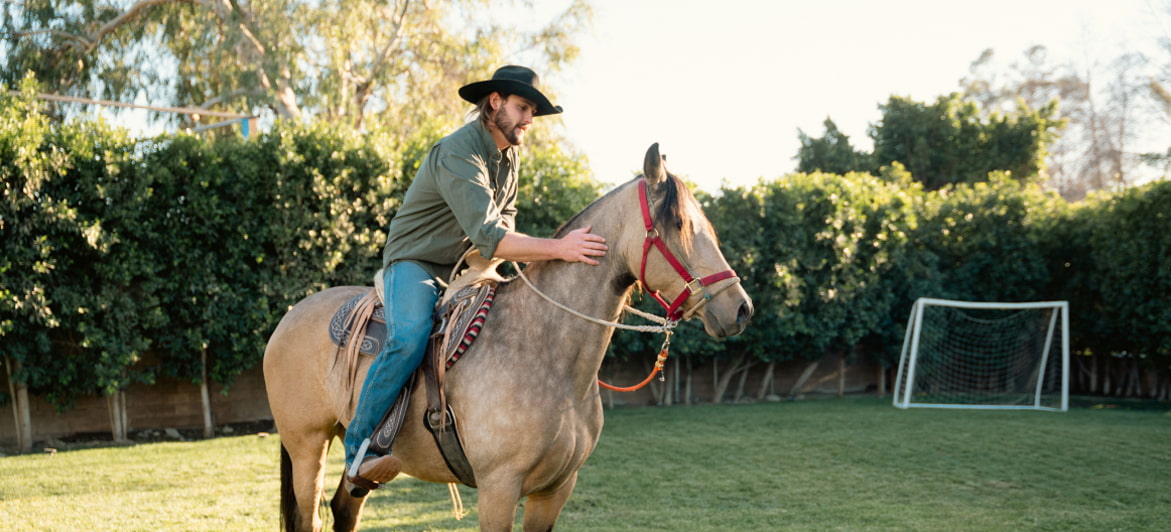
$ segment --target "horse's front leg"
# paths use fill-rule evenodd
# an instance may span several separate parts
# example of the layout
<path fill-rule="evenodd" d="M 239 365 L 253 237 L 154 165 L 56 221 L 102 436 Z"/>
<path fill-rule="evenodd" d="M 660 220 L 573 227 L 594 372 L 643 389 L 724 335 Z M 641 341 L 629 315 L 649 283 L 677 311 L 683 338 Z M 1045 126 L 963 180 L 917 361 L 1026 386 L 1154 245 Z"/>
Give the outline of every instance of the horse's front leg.
<path fill-rule="evenodd" d="M 513 530 L 517 506 L 520 498 L 520 481 L 490 482 L 484 482 L 477 478 L 479 524 L 481 532 L 508 532 Z"/>
<path fill-rule="evenodd" d="M 574 489 L 577 478 L 576 471 L 564 484 L 552 492 L 530 495 L 526 502 L 523 517 L 524 532 L 546 532 L 552 530 L 563 508 Z"/>

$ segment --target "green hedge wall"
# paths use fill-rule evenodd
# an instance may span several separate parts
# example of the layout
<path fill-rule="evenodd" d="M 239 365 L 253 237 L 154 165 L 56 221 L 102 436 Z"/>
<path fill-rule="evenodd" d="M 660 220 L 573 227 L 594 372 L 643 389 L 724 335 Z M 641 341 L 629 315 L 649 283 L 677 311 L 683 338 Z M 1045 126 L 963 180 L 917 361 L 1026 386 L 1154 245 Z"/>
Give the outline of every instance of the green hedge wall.
<path fill-rule="evenodd" d="M 283 126 L 249 140 L 227 138 L 210 141 L 182 134 L 138 141 L 99 122 L 53 125 L 40 112 L 28 86 L 21 97 L 0 96 L 0 338 L 0 355 L 20 368 L 13 377 L 63 409 L 83 394 L 110 394 L 134 382 L 152 382 L 160 373 L 199 382 L 206 356 L 208 378 L 223 385 L 260 362 L 266 338 L 288 307 L 304 296 L 335 284 L 368 284 L 379 263 L 385 228 L 421 158 L 440 131 L 427 131 L 399 146 L 341 129 Z M 927 192 L 896 163 L 879 174 L 795 174 L 699 196 L 718 231 L 728 257 L 757 305 L 754 323 L 744 335 L 721 342 L 706 338 L 695 323 L 682 326 L 671 352 L 695 364 L 745 357 L 756 361 L 817 360 L 829 353 L 872 358 L 888 368 L 896 362 L 910 305 L 918 297 L 994 300 L 1068 299 L 1072 306 L 1074 343 L 1081 373 L 1112 372 L 1113 378 L 1079 380 L 1083 392 L 1118 393 L 1126 374 L 1154 376 L 1131 381 L 1127 394 L 1166 394 L 1171 354 L 1171 183 L 1161 181 L 1069 204 L 1035 186 L 994 174 L 986 181 Z M 546 143 L 530 150 L 522 177 L 522 230 L 544 236 L 600 193 L 582 159 Z M 649 358 L 662 339 L 618 333 L 613 354 Z"/>

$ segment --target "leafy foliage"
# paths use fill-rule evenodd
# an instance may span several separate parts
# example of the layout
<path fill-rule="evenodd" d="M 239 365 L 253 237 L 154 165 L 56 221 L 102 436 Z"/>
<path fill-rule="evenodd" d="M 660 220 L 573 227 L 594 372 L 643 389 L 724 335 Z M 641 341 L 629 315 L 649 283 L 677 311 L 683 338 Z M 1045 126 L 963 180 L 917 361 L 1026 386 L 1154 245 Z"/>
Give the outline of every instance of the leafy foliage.
<path fill-rule="evenodd" d="M 394 134 L 359 135 L 347 126 L 285 124 L 252 139 L 167 136 L 136 142 L 100 122 L 55 125 L 40 112 L 32 80 L 23 83 L 19 97 L 0 92 L 0 167 L 4 192 L 0 215 L 0 355 L 21 363 L 15 378 L 64 409 L 79 394 L 114 392 L 162 373 L 196 381 L 205 377 L 224 385 L 259 362 L 266 337 L 291 304 L 329 285 L 366 284 L 380 265 L 385 230 L 425 152 L 443 130 L 437 121 L 404 140 Z M 1016 173 L 994 172 L 983 180 L 928 190 L 898 162 L 871 173 L 800 173 L 698 197 L 721 236 L 723 250 L 757 306 L 753 325 L 740 337 L 717 342 L 704 335 L 698 322 L 681 325 L 671 350 L 691 367 L 710 362 L 816 360 L 828 353 L 871 357 L 887 367 L 894 361 L 911 302 L 922 296 L 983 300 L 1069 299 L 1074 316 L 1074 343 L 1082 353 L 1129 353 L 1155 369 L 1171 363 L 1167 316 L 1169 189 L 1166 182 L 1100 195 L 1072 207 Z M 522 157 L 520 230 L 546 237 L 601 191 L 582 156 L 556 141 L 535 136 Z M 662 338 L 619 332 L 613 354 L 625 360 L 652 360 Z M 635 305 L 657 312 L 652 299 L 636 295 Z"/>
<path fill-rule="evenodd" d="M 830 119 L 825 120 L 826 133 L 820 138 L 812 138 L 799 130 L 798 173 L 821 172 L 841 174 L 864 172 L 881 175 L 883 167 L 898 163 L 928 190 L 936 190 L 951 184 L 983 182 L 990 173 L 999 171 L 1023 181 L 1044 182 L 1047 146 L 1054 141 L 1064 122 L 1056 119 L 1057 99 L 1033 108 L 1022 103 L 1012 112 L 1001 114 L 992 109 L 983 108 L 973 99 L 964 99 L 958 94 L 950 94 L 928 104 L 893 95 L 887 103 L 879 106 L 883 118 L 868 129 L 874 148 L 872 154 L 856 150 Z"/>
<path fill-rule="evenodd" d="M 798 130 L 798 135 L 801 146 L 797 156 L 798 161 L 797 172 L 804 173 L 820 172 L 838 174 L 844 174 L 856 171 L 865 171 L 871 167 L 869 154 L 857 150 L 849 143 L 849 137 L 842 133 L 831 119 L 827 118 L 824 123 L 825 133 L 821 138 L 811 138 L 802 131 Z"/>
<path fill-rule="evenodd" d="M 270 110 L 276 117 L 299 120 L 303 118 L 394 132 L 402 139 L 418 133 L 413 127 L 458 105 L 458 96 L 450 89 L 491 72 L 508 58 L 520 55 L 528 62 L 554 70 L 577 57 L 573 36 L 589 24 L 593 13 L 584 1 L 573 1 L 543 27 L 523 28 L 498 22 L 509 17 L 487 17 L 486 12 L 514 9 L 514 1 L 460 0 L 439 2 L 354 0 L 242 2 L 213 2 L 178 0 L 85 0 L 69 3 L 37 0 L 5 4 L 2 10 L 4 45 L 8 58 L 0 70 L 0 81 L 12 84 L 31 70 L 51 93 L 129 101 L 148 93 L 153 104 L 197 107 L 255 114 Z M 190 125 L 190 116 L 164 117 Z M 63 116 L 76 112 L 63 107 Z"/>
<path fill-rule="evenodd" d="M 883 115 L 881 122 L 871 126 L 870 135 L 874 142 L 873 165 L 887 165 L 897 160 L 930 191 L 952 183 L 974 183 L 986 180 L 989 172 L 1000 171 L 1022 180 L 1044 178 L 1046 147 L 1053 138 L 1060 123 L 1054 120 L 1057 104 L 1053 101 L 1037 109 L 1022 106 L 1015 114 L 1003 116 L 994 113 L 984 119 L 975 103 L 962 100 L 958 94 L 940 97 L 934 104 L 924 104 L 893 95 L 880 109 Z"/>
<path fill-rule="evenodd" d="M 320 123 L 312 127 L 281 123 L 271 132 L 249 140 L 225 137 L 211 141 L 182 134 L 137 142 L 97 121 L 53 126 L 38 109 L 35 83 L 27 82 L 20 98 L 3 97 L 0 118 L 6 126 L 0 140 L 5 193 L 0 218 L 4 254 L 0 269 L 0 334 L 4 339 L 3 355 L 23 363 L 18 379 L 63 408 L 81 393 L 115 393 L 134 380 L 150 382 L 158 372 L 198 382 L 206 377 L 225 386 L 260 361 L 266 339 L 289 307 L 301 298 L 332 285 L 366 285 L 379 267 L 387 227 L 422 157 L 437 136 L 430 128 L 398 145 L 392 135 L 359 135 L 350 128 Z M 549 232 L 596 196 L 600 186 L 591 180 L 581 156 L 536 139 L 526 158 L 525 186 L 533 232 Z"/>

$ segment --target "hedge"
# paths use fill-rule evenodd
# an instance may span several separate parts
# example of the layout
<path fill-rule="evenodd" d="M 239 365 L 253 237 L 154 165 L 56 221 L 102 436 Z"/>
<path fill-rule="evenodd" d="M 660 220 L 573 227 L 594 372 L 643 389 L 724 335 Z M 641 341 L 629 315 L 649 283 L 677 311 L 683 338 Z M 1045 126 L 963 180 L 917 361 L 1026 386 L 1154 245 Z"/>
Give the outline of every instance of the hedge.
<path fill-rule="evenodd" d="M 261 361 L 264 341 L 288 307 L 306 295 L 334 284 L 366 284 L 378 265 L 385 230 L 422 155 L 438 133 L 431 130 L 401 146 L 326 126 L 279 126 L 252 139 L 206 139 L 179 134 L 138 141 L 100 122 L 52 124 L 39 112 L 30 88 L 21 97 L 0 96 L 0 251 L 0 350 L 17 380 L 63 409 L 81 394 L 112 394 L 134 382 L 151 382 L 160 374 L 224 384 Z M 987 181 L 926 191 L 896 164 L 875 174 L 798 173 L 699 196 L 718 230 L 727 255 L 757 305 L 753 326 L 742 336 L 720 342 L 706 338 L 695 324 L 684 325 L 671 351 L 691 364 L 724 364 L 726 376 L 757 363 L 819 359 L 831 353 L 894 365 L 911 302 L 923 296 L 987 301 L 1069 299 L 1081 373 L 1112 371 L 1111 390 L 1099 379 L 1078 378 L 1084 391 L 1166 397 L 1171 351 L 1171 223 L 1171 184 L 1165 181 L 1096 196 L 1073 206 L 1037 186 L 992 173 Z M 581 158 L 546 144 L 530 151 L 522 178 L 526 232 L 546 233 L 601 192 Z M 619 334 L 612 353 L 616 357 L 645 356 L 660 340 Z"/>

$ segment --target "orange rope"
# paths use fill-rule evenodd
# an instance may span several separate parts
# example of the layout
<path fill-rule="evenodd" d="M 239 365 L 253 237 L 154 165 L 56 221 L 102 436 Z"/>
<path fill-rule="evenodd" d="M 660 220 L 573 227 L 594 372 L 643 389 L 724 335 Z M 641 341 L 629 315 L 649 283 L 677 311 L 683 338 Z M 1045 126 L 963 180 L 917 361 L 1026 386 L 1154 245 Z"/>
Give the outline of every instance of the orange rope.
<path fill-rule="evenodd" d="M 626 387 L 618 387 L 607 384 L 600 379 L 598 381 L 599 385 L 610 390 L 621 392 L 631 392 L 640 389 L 649 383 L 655 375 L 659 373 L 663 369 L 665 361 L 668 355 L 668 349 L 666 344 L 658 356 L 652 371 L 642 382 L 634 386 Z"/>

